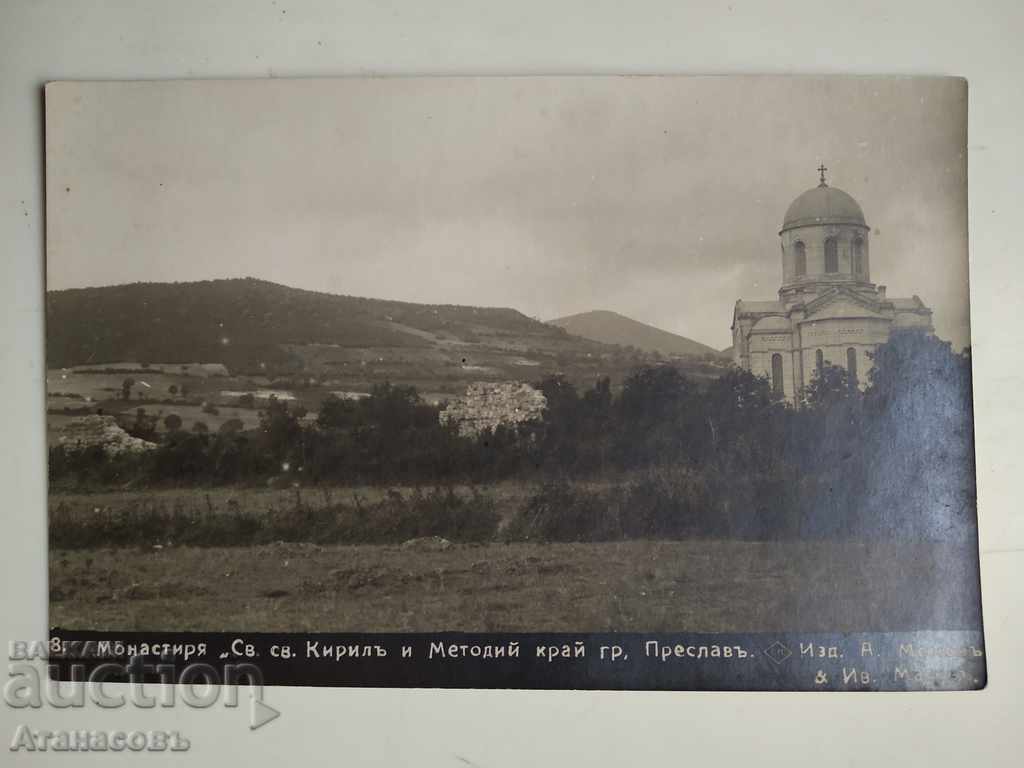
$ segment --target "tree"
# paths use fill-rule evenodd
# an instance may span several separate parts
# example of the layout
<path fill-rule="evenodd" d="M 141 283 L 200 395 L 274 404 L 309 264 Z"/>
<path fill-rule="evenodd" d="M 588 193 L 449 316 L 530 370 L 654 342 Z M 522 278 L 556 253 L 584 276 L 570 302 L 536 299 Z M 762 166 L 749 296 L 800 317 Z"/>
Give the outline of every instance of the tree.
<path fill-rule="evenodd" d="M 549 467 L 568 469 L 575 464 L 579 442 L 577 435 L 580 427 L 579 398 L 575 388 L 564 375 L 551 375 L 538 382 L 537 387 L 545 398 L 540 445 L 541 462 Z"/>
<path fill-rule="evenodd" d="M 864 495 L 873 500 L 876 511 L 871 528 L 948 541 L 957 536 L 976 536 L 973 407 L 970 352 L 955 353 L 950 344 L 922 331 L 906 329 L 892 332 L 888 342 L 876 348 L 864 398 L 870 465 Z"/>
<path fill-rule="evenodd" d="M 576 466 L 583 472 L 604 472 L 611 445 L 610 431 L 613 419 L 613 399 L 609 377 L 601 377 L 593 387 L 585 392 L 579 402 L 579 428 L 580 442 Z"/>
<path fill-rule="evenodd" d="M 169 393 L 173 396 L 177 394 L 178 392 L 178 388 L 175 384 L 171 384 L 168 389 Z"/>
<path fill-rule="evenodd" d="M 704 427 L 709 438 L 710 453 L 716 453 L 721 449 L 734 450 L 742 438 L 746 438 L 744 450 L 755 450 L 764 446 L 769 453 L 774 451 L 770 438 L 778 434 L 773 428 L 779 414 L 787 409 L 782 394 L 775 391 L 767 376 L 759 376 L 740 368 L 732 368 L 709 385 L 704 398 L 706 406 Z"/>
<path fill-rule="evenodd" d="M 417 427 L 433 426 L 437 422 L 436 409 L 423 403 L 415 387 L 395 386 L 387 382 L 373 386 L 369 397 L 358 402 L 358 407 L 368 423 L 376 425 L 383 433 L 393 437 L 405 429 Z"/>
<path fill-rule="evenodd" d="M 262 432 L 263 444 L 268 456 L 277 461 L 287 458 L 300 441 L 301 429 L 295 416 L 289 410 L 287 402 L 272 396 L 268 400 L 266 409 L 259 412 L 260 427 Z"/>
<path fill-rule="evenodd" d="M 354 402 L 340 398 L 333 394 L 329 394 L 321 403 L 317 419 L 318 426 L 327 429 L 339 429 L 352 426 L 355 421 L 356 407 Z"/>
<path fill-rule="evenodd" d="M 952 415 L 960 417 L 971 397 L 971 363 L 969 350 L 959 354 L 953 352 L 950 344 L 922 331 L 907 329 L 893 332 L 887 343 L 879 346 L 871 355 L 873 366 L 868 378 L 869 383 L 865 396 L 869 408 L 875 416 L 887 412 L 898 402 L 903 409 L 909 408 L 935 416 Z"/>
<path fill-rule="evenodd" d="M 240 419 L 232 418 L 224 422 L 218 429 L 218 433 L 224 435 L 231 435 L 241 432 L 244 428 L 244 424 Z"/>
<path fill-rule="evenodd" d="M 124 379 L 122 383 L 122 398 L 126 400 L 130 399 L 131 395 L 131 389 L 136 383 L 134 379 L 129 377 Z"/>
<path fill-rule="evenodd" d="M 197 434 L 206 434 L 209 432 L 209 428 L 205 422 L 201 421 L 196 421 L 193 425 L 192 431 Z"/>
<path fill-rule="evenodd" d="M 164 426 L 171 432 L 176 432 L 180 430 L 182 426 L 182 419 L 177 414 L 171 413 L 164 418 Z"/>
<path fill-rule="evenodd" d="M 693 392 L 693 388 L 689 380 L 676 368 L 668 365 L 638 367 L 625 381 L 620 401 L 620 409 L 624 418 L 635 423 L 649 424 L 660 421 L 674 413 L 678 407 L 686 401 Z"/>
<path fill-rule="evenodd" d="M 855 381 L 850 378 L 846 368 L 826 363 L 814 372 L 811 381 L 804 389 L 802 393 L 802 403 L 807 407 L 814 409 L 830 408 L 859 394 Z"/>
<path fill-rule="evenodd" d="M 155 434 L 156 418 L 152 416 L 148 415 L 145 408 L 137 408 L 134 422 L 128 430 L 132 436 L 147 440 L 152 440 Z"/>
<path fill-rule="evenodd" d="M 709 403 L 718 414 L 729 412 L 740 414 L 745 418 L 762 411 L 774 405 L 781 405 L 784 401 L 783 395 L 774 390 L 769 379 L 765 376 L 758 376 L 747 370 L 734 367 L 714 381 L 708 388 L 707 395 Z"/>
<path fill-rule="evenodd" d="M 668 365 L 640 367 L 625 380 L 617 405 L 615 434 L 616 453 L 622 466 L 629 467 L 663 464 L 695 459 L 704 438 L 704 420 L 700 407 L 700 397 L 691 382 L 675 367 Z"/>

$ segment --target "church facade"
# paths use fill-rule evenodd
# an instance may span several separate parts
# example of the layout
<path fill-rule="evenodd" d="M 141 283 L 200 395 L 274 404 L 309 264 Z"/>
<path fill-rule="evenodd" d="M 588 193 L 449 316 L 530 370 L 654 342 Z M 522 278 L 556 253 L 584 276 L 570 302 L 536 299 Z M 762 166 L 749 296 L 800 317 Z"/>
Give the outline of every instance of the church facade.
<path fill-rule="evenodd" d="M 793 402 L 812 380 L 816 370 L 827 364 L 843 366 L 860 387 L 865 386 L 872 363 L 869 353 L 887 340 L 893 328 L 917 328 L 932 332 L 931 310 L 916 295 L 910 298 L 888 298 L 885 286 L 871 283 L 870 232 L 860 205 L 847 193 L 826 183 L 824 166 L 820 166 L 820 184 L 797 197 L 786 212 L 779 235 L 781 239 L 782 281 L 777 301 L 736 301 L 732 323 L 734 364 L 770 379 L 774 390 Z"/>

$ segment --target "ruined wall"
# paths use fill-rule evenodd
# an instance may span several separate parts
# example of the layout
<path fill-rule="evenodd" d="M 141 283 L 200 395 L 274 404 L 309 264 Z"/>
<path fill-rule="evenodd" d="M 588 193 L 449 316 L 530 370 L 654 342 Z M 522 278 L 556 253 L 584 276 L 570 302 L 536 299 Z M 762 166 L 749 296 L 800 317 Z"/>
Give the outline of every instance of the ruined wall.
<path fill-rule="evenodd" d="M 156 449 L 156 444 L 132 436 L 119 426 L 112 415 L 89 415 L 74 419 L 62 428 L 59 439 L 62 446 L 70 450 L 84 450 L 98 445 L 109 455 L 114 456 L 126 453 L 136 453 Z"/>
<path fill-rule="evenodd" d="M 460 435 L 472 437 L 501 425 L 509 426 L 541 419 L 547 400 L 541 392 L 528 384 L 519 382 L 477 382 L 469 385 L 464 395 L 451 402 L 440 414 L 441 424 L 456 423 Z"/>

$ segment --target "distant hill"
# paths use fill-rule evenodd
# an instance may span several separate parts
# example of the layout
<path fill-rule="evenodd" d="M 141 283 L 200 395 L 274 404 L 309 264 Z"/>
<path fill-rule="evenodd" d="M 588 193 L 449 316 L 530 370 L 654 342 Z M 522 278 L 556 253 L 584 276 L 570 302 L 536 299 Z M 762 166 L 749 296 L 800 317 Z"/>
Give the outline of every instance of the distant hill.
<path fill-rule="evenodd" d="M 435 397 L 461 393 L 468 383 L 478 381 L 536 381 L 557 373 L 586 388 L 602 377 L 609 377 L 615 386 L 638 365 L 653 362 L 650 353 L 583 338 L 509 308 L 433 305 L 339 295 L 299 289 L 261 280 L 246 278 L 176 283 L 141 283 L 47 292 L 46 303 L 47 368 L 82 366 L 102 371 L 126 365 L 223 364 L 233 377 L 242 377 L 259 387 L 275 381 L 293 391 L 308 388 L 366 393 L 376 382 L 409 385 Z M 677 364 L 697 380 L 717 376 L 718 368 L 693 357 Z M 197 392 L 198 383 L 190 380 L 189 389 Z M 699 354 L 710 348 L 694 345 Z"/>
<path fill-rule="evenodd" d="M 548 323 L 564 329 L 570 334 L 594 341 L 624 346 L 631 346 L 646 352 L 655 352 L 671 356 L 697 356 L 709 354 L 721 356 L 721 352 L 711 347 L 682 336 L 665 331 L 611 311 L 597 310 L 552 320 Z"/>
<path fill-rule="evenodd" d="M 181 362 L 222 362 L 233 368 L 283 362 L 287 357 L 286 345 L 326 345 L 345 348 L 423 348 L 487 342 L 499 345 L 514 339 L 519 345 L 562 346 L 573 343 L 562 332 L 512 309 L 419 304 L 306 291 L 253 278 L 175 283 L 142 283 L 47 292 L 47 362 L 51 367 L 131 360 Z"/>

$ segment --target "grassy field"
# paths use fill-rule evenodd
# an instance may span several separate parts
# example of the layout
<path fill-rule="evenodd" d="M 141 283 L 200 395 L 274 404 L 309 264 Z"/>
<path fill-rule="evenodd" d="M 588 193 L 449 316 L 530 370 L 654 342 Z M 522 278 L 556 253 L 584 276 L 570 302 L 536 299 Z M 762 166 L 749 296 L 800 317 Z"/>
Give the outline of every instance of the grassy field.
<path fill-rule="evenodd" d="M 65 628 L 115 630 L 362 631 L 881 631 L 970 628 L 978 626 L 976 595 L 968 586 L 974 582 L 962 552 L 948 545 L 845 542 L 759 542 L 698 540 L 670 542 L 455 544 L 443 550 L 395 545 L 323 546 L 297 543 L 225 548 L 180 547 L 50 551 L 51 624 Z"/>

